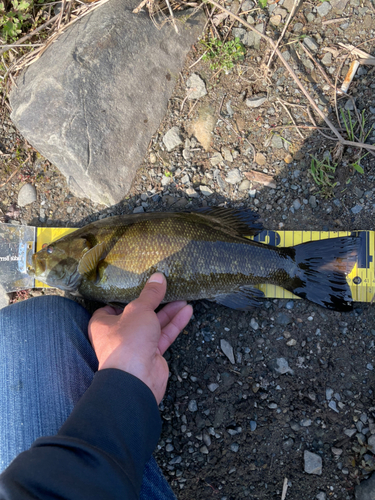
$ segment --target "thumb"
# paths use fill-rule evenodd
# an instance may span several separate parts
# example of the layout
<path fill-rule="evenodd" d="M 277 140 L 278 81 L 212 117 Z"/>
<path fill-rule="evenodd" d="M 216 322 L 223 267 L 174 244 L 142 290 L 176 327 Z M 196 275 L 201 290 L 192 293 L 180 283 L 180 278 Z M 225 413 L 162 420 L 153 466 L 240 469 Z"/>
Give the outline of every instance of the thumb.
<path fill-rule="evenodd" d="M 142 303 L 148 309 L 155 310 L 160 304 L 164 298 L 166 291 L 167 285 L 165 277 L 162 273 L 154 273 L 149 279 L 146 284 L 137 300 L 138 303 Z"/>

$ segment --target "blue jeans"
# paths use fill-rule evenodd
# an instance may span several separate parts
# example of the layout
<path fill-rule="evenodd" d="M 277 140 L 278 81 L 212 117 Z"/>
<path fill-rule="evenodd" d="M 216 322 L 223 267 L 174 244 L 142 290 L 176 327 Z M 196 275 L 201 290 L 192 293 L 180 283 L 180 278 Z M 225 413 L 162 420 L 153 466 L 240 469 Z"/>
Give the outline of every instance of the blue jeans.
<path fill-rule="evenodd" d="M 44 296 L 17 303 L 0 310 L 0 473 L 20 453 L 29 448 L 34 441 L 41 436 L 54 435 L 70 414 L 73 408 L 90 384 L 94 374 L 98 367 L 98 362 L 87 336 L 87 331 L 90 314 L 76 302 L 57 296 Z M 145 467 L 140 498 L 144 500 L 176 500 L 176 498 L 152 456 Z"/>

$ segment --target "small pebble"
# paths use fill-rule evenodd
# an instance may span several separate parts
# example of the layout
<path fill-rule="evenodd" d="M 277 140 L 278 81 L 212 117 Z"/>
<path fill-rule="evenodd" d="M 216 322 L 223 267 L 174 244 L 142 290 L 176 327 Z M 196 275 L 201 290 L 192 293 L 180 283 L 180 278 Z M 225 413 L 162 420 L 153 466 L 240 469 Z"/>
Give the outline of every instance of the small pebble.
<path fill-rule="evenodd" d="M 234 354 L 233 352 L 233 348 L 225 339 L 221 339 L 220 341 L 220 345 L 223 352 L 228 358 L 231 363 L 234 364 L 235 364 Z"/>
<path fill-rule="evenodd" d="M 198 99 L 206 95 L 207 93 L 206 87 L 204 82 L 200 76 L 196 74 L 192 74 L 188 79 L 186 82 L 187 90 L 187 96 L 188 100 Z"/>
<path fill-rule="evenodd" d="M 304 453 L 304 469 L 306 473 L 310 474 L 321 475 L 322 473 L 322 458 L 318 455 L 307 450 L 305 450 Z"/>
<path fill-rule="evenodd" d="M 168 152 L 172 151 L 175 148 L 181 144 L 182 144 L 182 140 L 180 136 L 180 132 L 179 128 L 176 126 L 168 130 L 166 134 L 165 134 L 163 138 L 163 142 Z"/>
<path fill-rule="evenodd" d="M 257 108 L 261 106 L 267 101 L 267 97 L 263 96 L 253 96 L 253 97 L 246 99 L 245 104 L 250 108 Z"/>
<path fill-rule="evenodd" d="M 249 423 L 250 427 L 250 429 L 253 433 L 256 430 L 257 426 L 257 425 L 256 421 L 251 420 Z"/>
<path fill-rule="evenodd" d="M 231 451 L 237 453 L 239 449 L 239 444 L 237 443 L 232 443 L 230 447 Z"/>
<path fill-rule="evenodd" d="M 330 409 L 331 408 L 334 411 L 338 413 L 339 413 L 339 410 L 337 408 L 336 402 L 332 400 L 331 400 L 328 405 Z"/>
<path fill-rule="evenodd" d="M 332 7 L 328 1 L 325 1 L 321 3 L 316 7 L 316 10 L 321 17 L 325 17 L 328 14 Z"/>
<path fill-rule="evenodd" d="M 24 185 L 23 185 L 18 194 L 18 198 L 17 202 L 18 206 L 23 207 L 37 201 L 37 192 L 35 187 L 31 184 L 26 184 Z"/>
<path fill-rule="evenodd" d="M 189 411 L 194 412 L 195 412 L 199 409 L 198 408 L 196 400 L 190 400 L 188 406 Z"/>
<path fill-rule="evenodd" d="M 303 41 L 304 45 L 306 45 L 306 47 L 312 51 L 316 52 L 319 48 L 319 46 L 315 40 L 311 37 L 305 37 Z"/>
<path fill-rule="evenodd" d="M 233 185 L 237 183 L 241 182 L 242 178 L 240 171 L 237 169 L 232 169 L 234 170 L 229 171 L 226 178 L 225 177 L 226 182 Z"/>
<path fill-rule="evenodd" d="M 258 330 L 259 326 L 259 325 L 255 319 L 253 318 L 251 318 L 250 325 L 254 330 Z"/>

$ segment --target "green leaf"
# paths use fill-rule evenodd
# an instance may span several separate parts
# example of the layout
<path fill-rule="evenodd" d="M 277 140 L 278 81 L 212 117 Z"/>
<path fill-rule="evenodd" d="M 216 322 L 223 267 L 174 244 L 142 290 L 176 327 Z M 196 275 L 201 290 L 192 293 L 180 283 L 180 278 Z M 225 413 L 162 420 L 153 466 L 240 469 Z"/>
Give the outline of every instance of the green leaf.
<path fill-rule="evenodd" d="M 364 172 L 364 169 L 357 163 L 355 163 L 352 165 L 355 170 L 361 174 L 365 173 Z"/>
<path fill-rule="evenodd" d="M 267 0 L 258 0 L 258 2 L 261 8 L 264 9 L 267 7 L 267 2 L 268 4 Z"/>
<path fill-rule="evenodd" d="M 30 5 L 27 1 L 23 0 L 20 1 L 19 6 L 18 5 L 19 10 L 26 10 L 28 9 Z"/>

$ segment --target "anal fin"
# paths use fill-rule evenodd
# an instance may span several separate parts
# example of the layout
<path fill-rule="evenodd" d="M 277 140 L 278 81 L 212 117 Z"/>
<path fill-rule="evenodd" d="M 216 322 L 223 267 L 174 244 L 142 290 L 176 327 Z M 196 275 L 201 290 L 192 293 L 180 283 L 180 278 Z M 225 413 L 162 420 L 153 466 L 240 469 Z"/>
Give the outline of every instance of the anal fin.
<path fill-rule="evenodd" d="M 251 286 L 243 286 L 227 294 L 222 294 L 218 295 L 214 298 L 210 299 L 212 301 L 230 308 L 238 310 L 247 310 L 253 307 L 258 307 L 261 303 L 260 299 L 264 298 L 264 293 L 260 290 Z"/>

